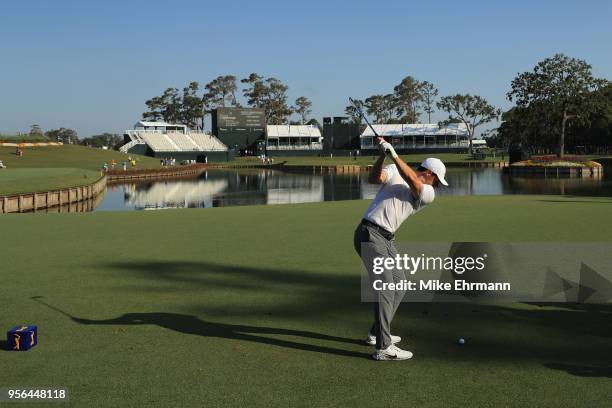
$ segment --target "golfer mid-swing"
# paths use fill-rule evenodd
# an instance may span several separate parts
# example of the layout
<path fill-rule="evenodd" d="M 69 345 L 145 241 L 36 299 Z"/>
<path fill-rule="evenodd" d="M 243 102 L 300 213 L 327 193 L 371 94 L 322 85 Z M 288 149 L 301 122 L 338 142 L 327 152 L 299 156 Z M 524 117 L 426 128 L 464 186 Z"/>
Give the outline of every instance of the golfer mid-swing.
<path fill-rule="evenodd" d="M 397 252 L 394 243 L 394 233 L 407 218 L 434 200 L 435 195 L 434 190 L 439 184 L 448 185 L 445 179 L 446 166 L 437 158 L 426 158 L 416 172 L 400 159 L 390 143 L 378 138 L 381 153 L 370 172 L 368 181 L 382 186 L 364 215 L 354 234 L 354 245 L 366 268 L 371 281 L 380 280 L 384 283 L 397 283 L 406 279 L 403 270 L 386 270 L 380 274 L 373 274 L 373 263 L 375 258 L 396 258 Z M 374 321 L 366 340 L 367 344 L 376 346 L 376 350 L 372 357 L 377 360 L 404 360 L 412 357 L 412 352 L 401 349 L 394 344 L 401 342 L 401 337 L 391 335 L 390 330 L 391 322 L 404 296 L 405 291 L 389 290 L 375 291 L 376 300 L 374 304 Z M 387 155 L 395 163 L 382 168 Z"/>

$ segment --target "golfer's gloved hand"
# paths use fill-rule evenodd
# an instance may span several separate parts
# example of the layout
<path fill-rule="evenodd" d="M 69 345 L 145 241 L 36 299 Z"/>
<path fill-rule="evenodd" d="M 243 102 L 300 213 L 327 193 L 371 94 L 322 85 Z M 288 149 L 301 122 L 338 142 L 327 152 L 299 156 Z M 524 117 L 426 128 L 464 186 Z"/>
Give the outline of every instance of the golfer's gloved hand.
<path fill-rule="evenodd" d="M 398 157 L 398 156 L 393 147 L 390 143 L 386 142 L 381 142 L 379 146 L 379 147 L 383 153 L 384 152 L 387 156 L 392 158 L 394 159 Z"/>

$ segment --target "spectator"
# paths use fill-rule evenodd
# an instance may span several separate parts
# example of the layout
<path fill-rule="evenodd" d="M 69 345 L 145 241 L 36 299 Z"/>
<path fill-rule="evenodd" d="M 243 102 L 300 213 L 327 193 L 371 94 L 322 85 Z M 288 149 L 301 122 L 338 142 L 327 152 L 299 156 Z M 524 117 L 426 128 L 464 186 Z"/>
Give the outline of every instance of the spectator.
<path fill-rule="evenodd" d="M 116 161 L 113 159 L 111 162 L 111 169 L 114 170 L 116 165 Z"/>
<path fill-rule="evenodd" d="M 108 172 L 108 170 L 109 168 L 107 163 L 106 162 L 103 164 L 103 168 L 104 172 Z"/>
<path fill-rule="evenodd" d="M 125 160 L 123 163 L 123 171 L 127 171 L 127 163 Z"/>

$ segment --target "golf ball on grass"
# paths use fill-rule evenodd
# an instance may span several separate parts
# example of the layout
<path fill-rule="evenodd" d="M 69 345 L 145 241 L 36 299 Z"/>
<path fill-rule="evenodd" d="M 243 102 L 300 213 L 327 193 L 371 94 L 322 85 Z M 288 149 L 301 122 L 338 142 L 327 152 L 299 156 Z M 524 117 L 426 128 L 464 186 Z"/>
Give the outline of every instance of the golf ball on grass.
<path fill-rule="evenodd" d="M 458 344 L 460 345 L 464 345 L 465 343 L 465 339 L 462 337 L 461 336 L 458 340 Z"/>

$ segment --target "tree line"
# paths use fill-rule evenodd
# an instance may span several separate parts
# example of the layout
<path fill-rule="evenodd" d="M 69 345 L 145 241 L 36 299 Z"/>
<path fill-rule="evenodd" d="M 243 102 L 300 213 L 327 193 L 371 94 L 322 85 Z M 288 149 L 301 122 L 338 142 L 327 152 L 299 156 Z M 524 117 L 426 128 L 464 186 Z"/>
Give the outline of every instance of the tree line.
<path fill-rule="evenodd" d="M 118 150 L 124 143 L 124 138 L 120 135 L 106 132 L 88 137 L 84 138 L 79 138 L 78 134 L 74 129 L 61 127 L 57 129 L 51 129 L 47 131 L 43 131 L 39 124 L 34 124 L 30 126 L 29 135 L 44 138 L 50 141 L 59 142 L 66 144 L 77 144 L 85 146 L 101 148 L 106 147 L 109 149 Z"/>
<path fill-rule="evenodd" d="M 559 53 L 537 63 L 531 71 L 520 73 L 513 79 L 506 98 L 515 105 L 502 114 L 501 110 L 491 105 L 481 95 L 461 94 L 438 97 L 439 91 L 431 82 L 418 80 L 411 76 L 406 76 L 388 94 L 378 94 L 356 101 L 375 123 L 418 123 L 425 113 L 429 124 L 435 108 L 447 114 L 447 118 L 439 123 L 440 127 L 451 123 L 464 123 L 469 130 L 470 148 L 477 127 L 501 117 L 501 125 L 487 134 L 489 145 L 506 149 L 518 147 L 532 153 L 609 153 L 612 149 L 612 85 L 608 80 L 593 77 L 591 64 Z M 310 119 L 312 102 L 302 95 L 290 107 L 287 94 L 288 86 L 275 77 L 266 78 L 256 73 L 252 74 L 239 80 L 233 75 L 220 76 L 202 86 L 197 82 L 191 82 L 180 91 L 176 88 L 167 88 L 162 95 L 146 100 L 147 111 L 143 113 L 143 119 L 185 124 L 194 129 L 202 129 L 205 117 L 218 107 L 239 107 L 243 105 L 264 109 L 267 124 L 319 124 L 315 119 Z M 66 128 L 53 129 L 45 132 L 37 125 L 32 125 L 30 134 L 43 135 L 52 140 L 98 147 L 106 146 L 116 149 L 124 142 L 118 134 L 104 133 L 79 140 L 76 131 Z M 345 112 L 356 123 L 362 122 L 355 106 L 346 106 Z M 293 114 L 299 116 L 297 121 L 290 120 Z"/>
<path fill-rule="evenodd" d="M 506 97 L 516 105 L 502 115 L 502 123 L 490 138 L 490 143 L 499 147 L 523 150 L 532 153 L 555 153 L 562 157 L 566 152 L 577 153 L 609 153 L 612 148 L 612 85 L 608 80 L 594 77 L 592 73 L 592 66 L 583 60 L 570 57 L 563 54 L 556 54 L 537 63 L 532 70 L 518 74 L 511 83 L 511 88 Z"/>
<path fill-rule="evenodd" d="M 451 123 L 461 123 L 465 125 L 468 131 L 469 147 L 469 153 L 472 154 L 472 142 L 477 127 L 496 119 L 501 115 L 501 110 L 491 105 L 481 96 L 469 94 L 460 94 L 445 96 L 437 100 L 439 91 L 431 82 L 418 80 L 411 76 L 407 76 L 393 88 L 393 92 L 386 94 L 378 94 L 370 96 L 364 99 L 355 101 L 358 106 L 373 118 L 373 123 L 420 123 L 420 114 L 427 114 L 428 123 L 431 123 L 431 115 L 434 111 L 434 106 L 448 115 L 447 119 L 438 123 L 439 126 L 445 126 Z M 351 118 L 354 123 L 361 123 L 361 117 L 356 106 L 350 105 L 345 108 L 345 113 Z"/>
<path fill-rule="evenodd" d="M 357 104 L 362 106 L 375 123 L 418 123 L 421 113 L 428 113 L 428 121 L 431 121 L 435 99 L 438 95 L 438 91 L 433 84 L 427 81 L 419 81 L 411 76 L 407 76 L 397 85 L 393 88 L 393 92 L 385 94 L 376 94 L 368 97 L 363 100 L 356 100 Z M 345 108 L 345 113 L 356 123 L 361 123 L 361 118 L 354 105 L 350 105 Z"/>
<path fill-rule="evenodd" d="M 159 96 L 154 97 L 144 102 L 148 109 L 142 114 L 143 119 L 153 121 L 163 121 L 173 123 L 182 123 L 193 129 L 203 129 L 205 119 L 214 109 L 222 107 L 241 107 L 243 102 L 248 107 L 263 109 L 268 124 L 294 124 L 317 123 L 312 119 L 307 119 L 311 112 L 312 103 L 306 96 L 301 96 L 296 99 L 293 105 L 289 105 L 287 92 L 289 87 L 279 79 L 272 77 L 266 78 L 256 73 L 252 73 L 239 81 L 235 75 L 221 75 L 204 85 L 195 81 L 191 82 L 180 91 L 176 88 L 168 88 Z M 239 88 L 238 83 L 242 84 L 242 103 L 238 94 Z M 290 117 L 294 114 L 298 115 L 300 121 L 291 121 Z"/>
<path fill-rule="evenodd" d="M 479 126 L 497 119 L 501 116 L 501 126 L 486 133 L 489 145 L 507 149 L 520 149 L 533 153 L 555 153 L 560 157 L 567 151 L 574 153 L 610 153 L 612 149 L 612 84 L 606 79 L 593 77 L 592 66 L 585 61 L 560 54 L 556 54 L 537 63 L 531 71 L 520 73 L 513 79 L 506 98 L 515 105 L 504 113 L 490 104 L 481 95 L 461 94 L 445 96 L 436 101 L 439 92 L 429 81 L 420 81 L 410 76 L 405 77 L 390 93 L 373 95 L 357 102 L 373 119 L 374 123 L 419 123 L 421 114 L 426 113 L 430 123 L 433 106 L 449 115 L 447 119 L 439 122 L 440 126 L 455 122 L 464 123 L 468 127 L 471 153 L 475 129 Z M 361 119 L 355 106 L 347 106 L 344 112 L 359 124 Z"/>

